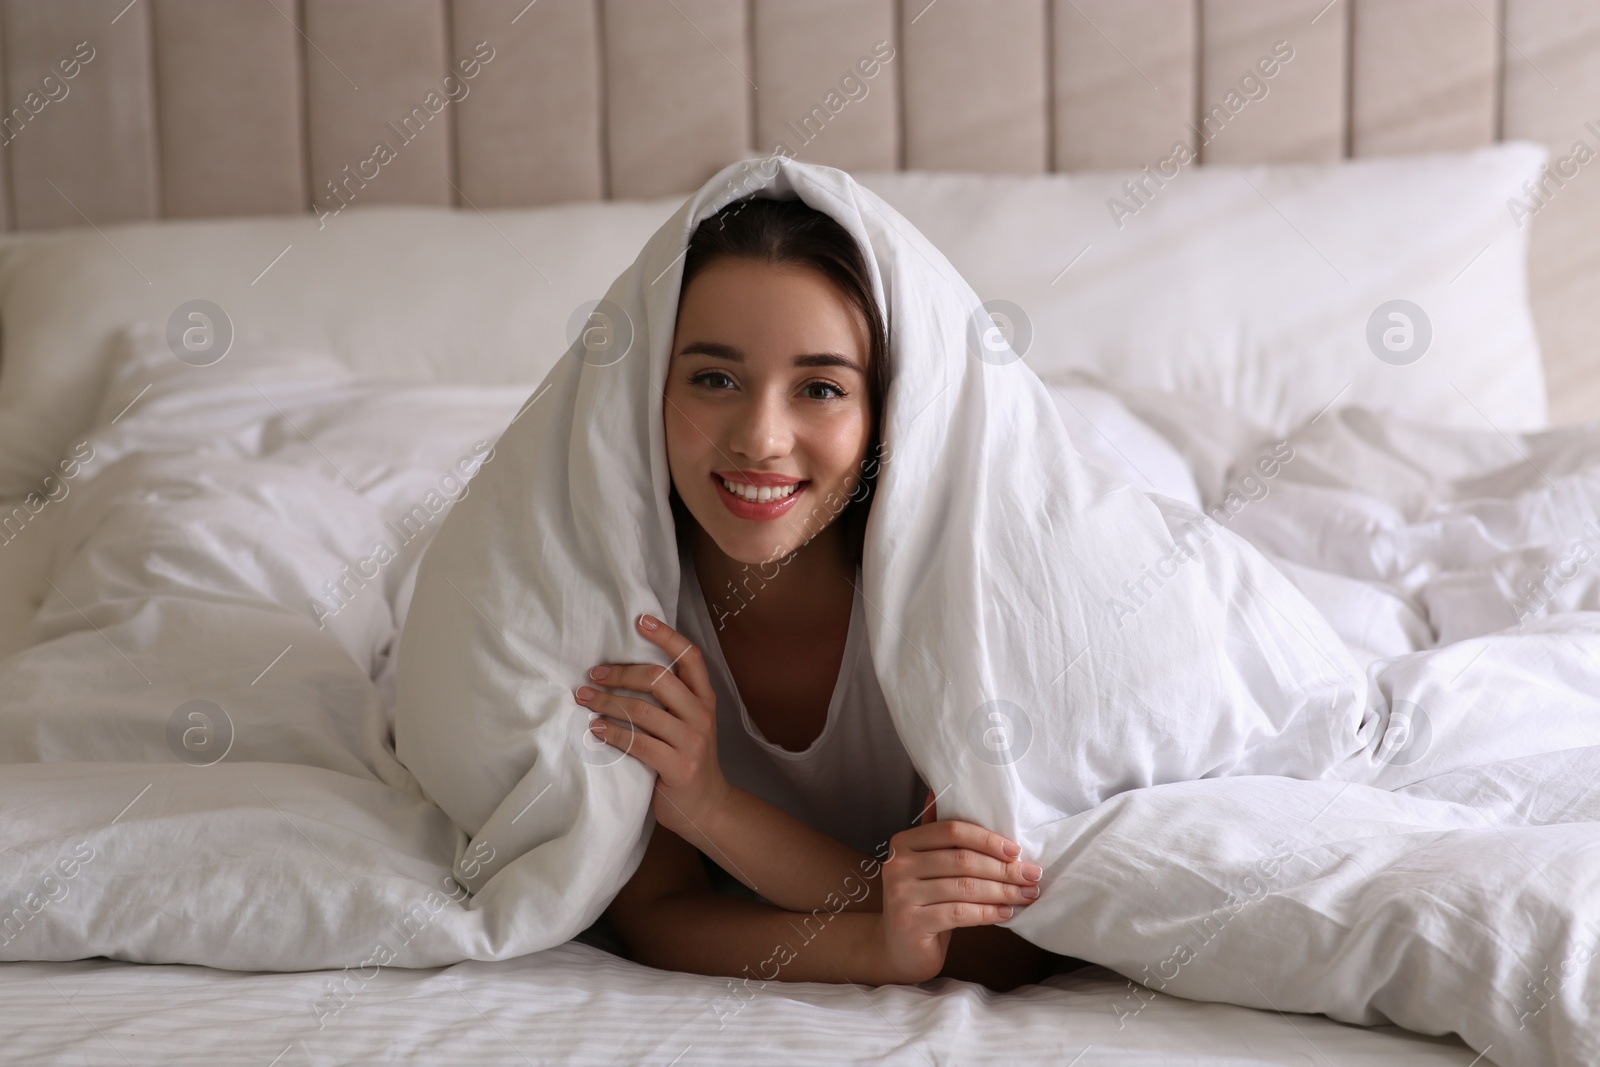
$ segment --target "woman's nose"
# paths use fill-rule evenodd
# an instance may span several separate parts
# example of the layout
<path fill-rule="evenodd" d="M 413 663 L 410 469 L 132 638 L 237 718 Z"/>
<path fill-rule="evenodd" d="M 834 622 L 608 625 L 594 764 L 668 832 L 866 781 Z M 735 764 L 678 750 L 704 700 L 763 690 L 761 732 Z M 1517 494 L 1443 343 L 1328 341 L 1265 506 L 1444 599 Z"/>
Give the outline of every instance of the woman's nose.
<path fill-rule="evenodd" d="M 737 416 L 730 443 L 737 452 L 754 460 L 758 460 L 787 454 L 792 436 L 792 431 L 788 424 L 788 414 L 781 396 L 753 395 Z"/>

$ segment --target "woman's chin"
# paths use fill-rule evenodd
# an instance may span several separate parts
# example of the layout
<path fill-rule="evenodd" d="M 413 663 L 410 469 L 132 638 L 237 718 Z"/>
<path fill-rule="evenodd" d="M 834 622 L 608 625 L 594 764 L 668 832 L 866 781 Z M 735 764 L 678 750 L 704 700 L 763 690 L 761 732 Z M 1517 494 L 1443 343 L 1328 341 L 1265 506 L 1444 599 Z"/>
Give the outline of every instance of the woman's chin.
<path fill-rule="evenodd" d="M 730 557 L 750 567 L 771 567 L 779 565 L 790 554 L 791 548 L 785 545 L 768 545 L 734 553 L 727 553 Z"/>
<path fill-rule="evenodd" d="M 786 541 L 773 539 L 770 535 L 763 537 L 730 537 L 713 534 L 713 539 L 724 555 L 735 562 L 753 567 L 775 565 L 789 555 L 798 545 L 790 545 Z"/>

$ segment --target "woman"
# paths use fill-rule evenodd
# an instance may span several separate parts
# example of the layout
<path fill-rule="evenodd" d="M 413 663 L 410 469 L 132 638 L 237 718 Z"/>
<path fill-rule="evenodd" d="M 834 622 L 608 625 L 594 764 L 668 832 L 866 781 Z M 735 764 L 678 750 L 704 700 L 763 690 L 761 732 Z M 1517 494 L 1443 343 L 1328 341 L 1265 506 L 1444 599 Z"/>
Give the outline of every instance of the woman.
<path fill-rule="evenodd" d="M 640 760 L 660 775 L 651 806 L 657 821 L 643 860 L 608 912 L 635 959 L 655 966 L 710 974 L 814 981 L 919 982 L 944 974 L 1006 989 L 1045 976 L 1057 958 L 998 926 L 1037 896 L 1041 868 L 1022 859 L 1018 845 L 969 822 L 941 820 L 899 741 L 872 670 L 860 593 L 862 540 L 881 449 L 877 433 L 888 382 L 888 338 L 860 249 L 839 223 L 797 199 L 745 198 L 700 223 L 688 245 L 664 403 L 664 424 L 682 566 L 678 633 L 647 614 L 636 623 L 677 665 L 600 664 L 576 698 L 595 713 L 594 734 Z M 716 891 L 702 855 L 750 891 L 744 898 Z"/>
<path fill-rule="evenodd" d="M 842 171 L 776 158 L 732 165 L 683 204 L 608 291 L 603 310 L 512 422 L 420 563 L 399 658 L 395 738 L 401 761 L 468 839 L 454 873 L 483 902 L 495 951 L 533 951 L 569 940 L 607 914 L 637 958 L 671 967 L 764 978 L 917 982 L 945 972 L 1013 985 L 1054 962 L 1009 935 L 1077 959 L 1113 926 L 1082 917 L 1084 878 L 1122 869 L 1104 861 L 1066 873 L 1093 834 L 1077 814 L 1117 819 L 1107 801 L 1144 787 L 1234 774 L 1318 778 L 1364 745 L 1366 678 L 1338 637 L 1277 569 L 1235 537 L 1192 535 L 1200 514 L 1146 495 L 1077 456 L 1048 389 L 1022 360 L 987 344 L 978 296 L 920 232 Z M 801 485 L 793 503 L 746 502 L 755 473 Z M 712 897 L 696 848 L 758 900 Z"/>

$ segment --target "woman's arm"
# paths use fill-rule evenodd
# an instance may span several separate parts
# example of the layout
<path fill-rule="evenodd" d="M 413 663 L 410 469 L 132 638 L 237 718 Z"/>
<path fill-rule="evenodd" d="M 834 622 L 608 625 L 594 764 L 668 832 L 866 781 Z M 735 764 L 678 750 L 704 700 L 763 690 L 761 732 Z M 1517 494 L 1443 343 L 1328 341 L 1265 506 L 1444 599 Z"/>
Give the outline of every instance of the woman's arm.
<path fill-rule="evenodd" d="M 801 914 L 714 892 L 694 847 L 658 822 L 639 868 L 613 901 L 607 913 L 635 961 L 652 967 L 757 981 L 885 982 L 871 949 L 875 915 L 820 909 Z"/>
<path fill-rule="evenodd" d="M 843 899 L 843 911 L 880 910 L 877 860 L 814 829 L 779 808 L 728 782 L 722 773 L 716 747 L 715 697 L 700 648 L 658 619 L 643 617 L 636 621 L 640 632 L 673 658 L 674 670 L 648 664 L 603 664 L 590 673 L 596 685 L 650 694 L 659 704 L 583 686 L 576 695 L 580 705 L 619 722 L 595 721 L 595 735 L 659 772 L 651 806 L 658 822 L 693 845 L 751 890 L 781 908 L 804 913 L 827 905 L 830 898 Z"/>
<path fill-rule="evenodd" d="M 795 963 L 800 947 L 779 938 L 787 927 L 810 950 L 833 925 L 849 926 L 852 936 L 839 952 L 807 952 L 809 960 L 783 977 L 791 980 L 922 981 L 942 973 L 984 981 L 1009 981 L 1036 958 L 1034 948 L 1008 932 L 972 940 L 964 935 L 947 973 L 946 950 L 955 931 L 999 922 L 1037 895 L 1038 867 L 1021 862 L 1016 844 L 968 822 L 930 822 L 895 835 L 881 864 L 725 781 L 717 758 L 714 696 L 699 648 L 658 620 L 641 615 L 637 627 L 671 656 L 674 669 L 648 665 L 600 665 L 590 675 L 603 685 L 651 693 L 661 705 L 582 687 L 578 703 L 629 726 L 598 719 L 591 725 L 598 737 L 643 761 L 659 774 L 651 807 L 658 823 L 644 861 L 616 902 L 613 922 L 632 948 L 661 966 L 737 976 L 746 965 L 761 971 Z M 694 852 L 697 846 L 734 877 L 778 907 L 714 895 Z M 884 863 L 895 871 L 893 887 L 883 878 Z M 754 960 L 746 958 L 758 946 L 768 951 Z"/>
<path fill-rule="evenodd" d="M 1015 888 L 984 877 L 1003 865 L 1003 855 L 980 855 L 978 863 L 958 857 L 963 845 L 982 850 L 1004 840 L 971 824 L 951 822 L 924 826 L 896 835 L 886 871 L 886 912 L 846 912 L 835 895 L 831 904 L 802 914 L 714 892 L 694 848 L 658 822 L 640 865 L 607 912 L 633 959 L 648 966 L 753 981 L 847 981 L 873 985 L 921 982 L 940 975 L 978 982 L 1003 990 L 1042 978 L 1051 971 L 1051 957 L 999 927 L 984 929 L 1011 916 L 1013 908 L 997 901 L 1019 900 Z M 956 873 L 978 884 L 967 890 L 952 889 Z"/>
<path fill-rule="evenodd" d="M 699 824 L 687 824 L 679 834 L 735 878 L 779 908 L 799 913 L 823 907 L 847 911 L 881 911 L 881 877 L 878 860 L 810 827 L 774 805 L 742 789 L 729 785 L 726 796 Z"/>

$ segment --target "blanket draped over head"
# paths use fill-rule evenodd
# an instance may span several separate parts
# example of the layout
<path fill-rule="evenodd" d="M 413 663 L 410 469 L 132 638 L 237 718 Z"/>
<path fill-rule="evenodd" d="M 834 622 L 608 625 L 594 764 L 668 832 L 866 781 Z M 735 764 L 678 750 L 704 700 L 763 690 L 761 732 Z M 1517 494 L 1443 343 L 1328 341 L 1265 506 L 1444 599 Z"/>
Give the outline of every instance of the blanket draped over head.
<path fill-rule="evenodd" d="M 579 746 L 589 715 L 572 697 L 594 663 L 667 661 L 632 625 L 641 611 L 674 621 L 680 580 L 663 425 L 663 397 L 686 244 L 697 223 L 740 196 L 798 197 L 837 220 L 861 246 L 890 331 L 891 382 L 881 431 L 884 451 L 861 564 L 872 660 L 899 734 L 946 817 L 970 819 L 1034 847 L 1036 828 L 1131 788 L 1226 774 L 1276 773 L 1311 778 L 1360 748 L 1367 683 L 1340 641 L 1264 558 L 1224 532 L 1180 542 L 1173 528 L 1185 518 L 1082 463 L 1041 380 L 995 341 L 979 299 L 938 250 L 892 209 L 840 170 L 774 158 L 732 166 L 688 200 L 612 287 L 571 351 L 504 435 L 424 557 L 402 642 L 396 736 L 399 755 L 435 802 L 476 839 L 483 861 L 466 869 L 475 888 L 518 856 L 548 872 L 549 907 L 575 931 L 599 913 L 642 855 L 653 773 L 640 762 Z"/>
<path fill-rule="evenodd" d="M 1079 458 L 1044 383 L 1009 348 L 977 296 L 938 250 L 891 208 L 840 170 L 775 157 L 730 165 L 688 200 L 611 287 L 581 336 L 507 430 L 424 557 L 402 639 L 395 734 L 399 758 L 468 837 L 455 869 L 487 916 L 482 955 L 560 943 L 595 921 L 637 866 L 650 833 L 653 771 L 590 740 L 573 693 L 595 663 L 667 661 L 632 625 L 641 611 L 675 622 L 680 577 L 661 410 L 686 244 L 697 224 L 740 196 L 797 197 L 839 222 L 860 245 L 889 329 L 891 378 L 881 431 L 885 454 L 866 532 L 862 573 L 871 659 L 900 737 L 946 818 L 967 819 L 1009 836 L 1046 869 L 1043 896 L 1008 925 L 1051 949 L 1092 959 L 1168 992 L 1269 1007 L 1327 1013 L 1364 1023 L 1384 1021 L 1552 1054 L 1582 1030 L 1584 981 L 1565 986 L 1566 1027 L 1518 1037 L 1512 990 L 1556 947 L 1530 947 L 1518 960 L 1457 930 L 1417 920 L 1404 949 L 1383 946 L 1407 920 L 1395 912 L 1377 935 L 1363 925 L 1361 864 L 1340 866 L 1328 841 L 1471 825 L 1388 798 L 1422 771 L 1375 755 L 1393 693 L 1363 670 L 1325 620 L 1279 570 L 1237 536 L 1179 502 L 1148 496 Z M 1143 844 L 1182 824 L 1197 854 L 1161 856 Z M 1572 911 L 1552 907 L 1529 938 L 1578 929 Z M 1484 748 L 1476 734 L 1459 749 L 1468 763 Z M 1443 736 L 1451 713 L 1439 707 L 1432 725 Z M 1304 943 L 1273 945 L 1304 927 Z"/>

